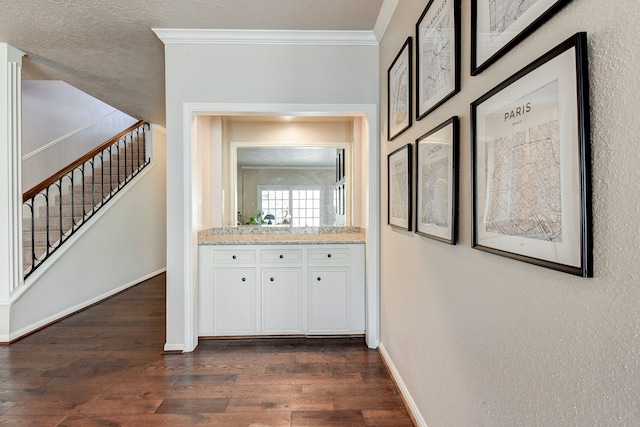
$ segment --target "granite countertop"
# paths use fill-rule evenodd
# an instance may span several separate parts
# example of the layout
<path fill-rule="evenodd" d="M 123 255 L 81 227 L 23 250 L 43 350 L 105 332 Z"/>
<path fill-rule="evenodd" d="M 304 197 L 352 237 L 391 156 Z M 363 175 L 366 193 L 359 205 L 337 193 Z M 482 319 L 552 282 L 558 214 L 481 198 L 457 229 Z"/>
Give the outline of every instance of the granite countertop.
<path fill-rule="evenodd" d="M 203 245 L 234 245 L 273 244 L 365 244 L 365 233 L 360 227 L 271 227 L 249 226 L 241 226 L 239 227 L 222 227 L 203 230 L 198 233 L 198 244 Z"/>

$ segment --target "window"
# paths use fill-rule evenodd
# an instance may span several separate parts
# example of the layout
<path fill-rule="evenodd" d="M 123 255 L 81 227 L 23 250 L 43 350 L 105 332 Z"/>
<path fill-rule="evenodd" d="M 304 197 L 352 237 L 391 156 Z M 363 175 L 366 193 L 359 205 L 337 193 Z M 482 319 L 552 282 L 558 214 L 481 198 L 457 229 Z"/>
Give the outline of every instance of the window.
<path fill-rule="evenodd" d="M 258 189 L 258 207 L 263 211 L 265 216 L 272 213 L 276 218 L 275 225 L 286 224 L 288 223 L 294 226 L 320 226 L 321 222 L 321 204 L 322 188 L 318 186 L 300 186 L 282 187 L 260 186 Z"/>

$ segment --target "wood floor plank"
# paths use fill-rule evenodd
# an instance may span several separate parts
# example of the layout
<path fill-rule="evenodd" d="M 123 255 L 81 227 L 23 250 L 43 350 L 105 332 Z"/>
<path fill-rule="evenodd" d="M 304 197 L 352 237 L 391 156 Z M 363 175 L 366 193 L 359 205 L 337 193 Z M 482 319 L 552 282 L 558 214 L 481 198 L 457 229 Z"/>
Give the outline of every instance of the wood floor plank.
<path fill-rule="evenodd" d="M 58 426 L 63 420 L 65 416 L 55 415 L 29 416 L 11 416 L 3 415 L 0 419 L 0 424 L 4 427 L 47 427 Z"/>
<path fill-rule="evenodd" d="M 323 427 L 344 426 L 357 427 L 366 425 L 361 411 L 357 410 L 339 410 L 335 411 L 310 411 L 292 412 L 291 427 Z"/>
<path fill-rule="evenodd" d="M 412 427 L 414 424 L 404 408 L 402 409 L 366 409 L 362 411 L 364 418 L 366 427 Z"/>
<path fill-rule="evenodd" d="M 226 412 L 254 412 L 275 411 L 279 412 L 286 411 L 333 411 L 333 403 L 332 399 L 324 396 L 312 397 L 302 397 L 294 398 L 290 396 L 281 397 L 263 396 L 262 397 L 246 398 L 231 398 Z"/>
<path fill-rule="evenodd" d="M 265 375 L 239 375 L 235 384 L 242 385 L 286 384 L 298 384 L 321 383 L 337 384 L 350 383 L 348 384 L 362 383 L 362 377 L 358 374 L 348 374 L 337 376 L 325 373 L 310 374 L 302 373 L 301 374 Z"/>
<path fill-rule="evenodd" d="M 291 423 L 291 416 L 290 412 L 279 413 L 275 412 L 263 413 L 229 413 L 203 414 L 199 413 L 189 414 L 146 414 L 134 416 L 128 415 L 118 415 L 94 417 L 90 416 L 70 416 L 63 420 L 57 427 L 114 427 L 118 426 L 145 427 L 209 427 L 213 426 L 236 427 L 246 427 L 250 426 L 261 427 L 289 427 Z M 47 424 L 48 427 L 57 424 Z"/>
<path fill-rule="evenodd" d="M 387 394 L 383 395 L 362 395 L 340 396 L 334 398 L 334 408 L 337 410 L 362 409 L 404 409 L 404 404 L 398 394 Z"/>
<path fill-rule="evenodd" d="M 275 397 L 287 397 L 296 399 L 303 396 L 303 386 L 299 384 L 293 384 L 275 385 L 271 384 L 265 385 L 239 385 L 235 384 L 230 386 L 207 385 L 202 392 L 202 396 L 212 398 L 218 397 L 241 398 L 258 398 L 266 396 Z"/>
<path fill-rule="evenodd" d="M 333 396 L 341 396 L 364 395 L 371 396 L 379 394 L 387 395 L 388 394 L 395 394 L 396 392 L 395 388 L 391 382 L 387 385 L 382 386 L 376 384 L 374 385 L 362 383 L 358 384 L 333 384 L 329 383 L 323 384 L 308 384 L 302 385 L 302 394 L 308 396 L 320 395 Z"/>
<path fill-rule="evenodd" d="M 75 406 L 69 413 L 73 415 L 96 415 L 94 416 L 117 414 L 117 415 L 128 414 L 139 414 L 154 413 L 163 402 L 161 399 L 153 398 L 144 396 L 137 398 L 106 398 L 100 397 Z"/>
<path fill-rule="evenodd" d="M 220 413 L 225 412 L 229 402 L 229 399 L 223 398 L 198 398 L 186 399 L 170 398 L 162 401 L 162 402 L 155 412 L 157 414 L 187 414 L 196 413 L 200 414 L 209 413 Z"/>
<path fill-rule="evenodd" d="M 0 425 L 69 427 L 118 426 L 154 427 L 171 426 L 279 427 L 290 426 L 411 426 L 411 420 L 378 352 L 367 348 L 363 338 L 280 338 L 201 341 L 193 353 L 163 355 L 165 337 L 165 291 L 164 275 L 160 275 L 86 310 L 64 319 L 9 346 L 0 347 Z"/>

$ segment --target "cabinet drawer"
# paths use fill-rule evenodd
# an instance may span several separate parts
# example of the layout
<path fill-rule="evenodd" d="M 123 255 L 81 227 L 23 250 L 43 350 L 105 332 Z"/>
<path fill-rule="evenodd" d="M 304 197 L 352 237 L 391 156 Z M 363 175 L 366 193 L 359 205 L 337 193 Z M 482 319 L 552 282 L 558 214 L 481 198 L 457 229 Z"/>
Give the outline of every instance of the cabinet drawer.
<path fill-rule="evenodd" d="M 261 259 L 262 263 L 267 264 L 273 264 L 277 265 L 286 264 L 297 264 L 302 263 L 302 249 L 289 249 L 279 250 L 269 249 L 267 250 L 261 250 Z"/>
<path fill-rule="evenodd" d="M 216 249 L 214 253 L 214 264 L 227 264 L 232 265 L 239 264 L 251 264 L 255 263 L 256 258 L 256 254 L 255 250 L 249 249 Z"/>
<path fill-rule="evenodd" d="M 331 247 L 327 248 L 314 248 L 308 250 L 308 262 L 315 264 L 342 263 L 350 262 L 351 258 L 351 250 L 347 247 Z"/>

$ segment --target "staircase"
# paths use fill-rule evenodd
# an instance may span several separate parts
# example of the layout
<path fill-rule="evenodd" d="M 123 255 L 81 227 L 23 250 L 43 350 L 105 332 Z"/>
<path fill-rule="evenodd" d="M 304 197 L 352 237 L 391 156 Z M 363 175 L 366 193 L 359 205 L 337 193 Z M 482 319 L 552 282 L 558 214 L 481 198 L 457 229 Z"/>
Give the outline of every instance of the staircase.
<path fill-rule="evenodd" d="M 135 176 L 149 163 L 145 153 L 146 135 L 150 125 L 140 122 L 100 146 L 24 194 L 23 203 L 23 273 L 26 278 L 52 254 Z"/>

